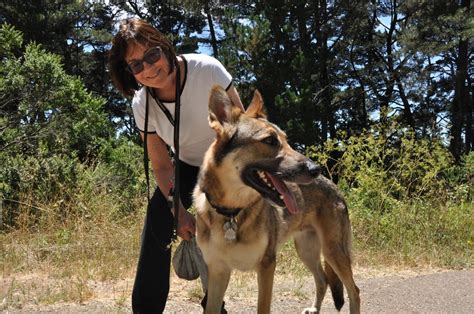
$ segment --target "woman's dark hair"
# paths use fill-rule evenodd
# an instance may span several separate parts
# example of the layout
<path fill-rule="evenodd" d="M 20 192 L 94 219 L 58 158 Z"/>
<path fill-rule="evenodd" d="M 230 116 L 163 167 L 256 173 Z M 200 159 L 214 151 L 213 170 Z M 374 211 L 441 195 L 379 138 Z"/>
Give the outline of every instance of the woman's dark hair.
<path fill-rule="evenodd" d="M 130 44 L 140 44 L 148 48 L 155 47 L 160 47 L 168 62 L 170 69 L 170 73 L 174 70 L 176 57 L 174 49 L 168 38 L 155 28 L 145 21 L 140 19 L 128 19 L 121 21 L 119 31 L 113 39 L 108 61 L 110 74 L 112 81 L 122 94 L 128 97 L 132 97 L 135 91 L 139 89 L 139 84 L 132 73 L 128 69 L 128 65 L 125 59 L 128 48 Z"/>

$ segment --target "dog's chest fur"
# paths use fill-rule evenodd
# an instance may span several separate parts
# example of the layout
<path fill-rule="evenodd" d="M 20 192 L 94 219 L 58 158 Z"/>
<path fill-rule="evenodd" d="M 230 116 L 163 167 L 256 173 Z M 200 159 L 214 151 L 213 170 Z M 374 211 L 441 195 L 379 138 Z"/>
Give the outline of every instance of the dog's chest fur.
<path fill-rule="evenodd" d="M 209 258 L 213 260 L 219 260 L 232 269 L 237 269 L 243 271 L 253 270 L 262 260 L 268 247 L 269 237 L 262 232 L 257 232 L 252 235 L 257 237 L 248 240 L 247 237 L 242 231 L 238 231 L 237 236 L 237 240 L 234 242 L 229 242 L 224 239 L 224 234 L 219 230 L 213 230 L 209 240 L 202 249 Z"/>
<path fill-rule="evenodd" d="M 237 240 L 229 242 L 225 238 L 224 224 L 229 218 L 219 214 L 205 201 L 205 197 L 201 197 L 202 204 L 197 204 L 198 211 L 197 220 L 199 232 L 198 237 L 198 242 L 207 262 L 213 261 L 214 263 L 226 265 L 232 269 L 237 269 L 243 271 L 247 271 L 256 269 L 264 258 L 266 254 L 275 254 L 277 243 L 277 239 L 281 236 L 282 230 L 281 218 L 277 211 L 272 210 L 261 205 L 256 208 L 247 209 L 242 212 L 236 217 L 237 223 Z M 201 200 L 196 199 L 197 203 Z"/>

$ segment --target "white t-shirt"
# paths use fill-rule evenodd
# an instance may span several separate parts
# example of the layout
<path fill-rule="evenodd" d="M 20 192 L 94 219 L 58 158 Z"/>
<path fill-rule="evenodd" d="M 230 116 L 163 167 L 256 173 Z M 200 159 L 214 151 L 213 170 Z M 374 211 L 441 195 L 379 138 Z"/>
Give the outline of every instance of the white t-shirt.
<path fill-rule="evenodd" d="M 186 54 L 180 56 L 184 59 L 185 71 L 184 86 L 181 91 L 180 134 L 180 160 L 194 166 L 200 166 L 203 160 L 204 154 L 215 138 L 215 133 L 208 125 L 208 108 L 209 94 L 212 87 L 217 84 L 227 89 L 231 86 L 232 77 L 217 59 L 203 54 Z M 163 139 L 166 144 L 173 147 L 173 140 L 174 128 L 151 95 L 149 95 L 149 110 L 148 133 L 157 133 L 159 137 Z M 134 117 L 139 130 L 144 132 L 146 99 L 146 89 L 143 87 L 135 93 L 132 103 Z M 167 108 L 174 119 L 175 103 L 162 101 L 163 105 Z"/>

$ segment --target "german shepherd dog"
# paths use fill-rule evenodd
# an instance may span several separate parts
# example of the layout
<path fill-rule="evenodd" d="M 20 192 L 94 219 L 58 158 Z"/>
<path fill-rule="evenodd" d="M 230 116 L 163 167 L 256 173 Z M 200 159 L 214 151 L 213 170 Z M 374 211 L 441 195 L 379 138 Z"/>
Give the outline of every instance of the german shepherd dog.
<path fill-rule="evenodd" d="M 209 124 L 216 133 L 216 139 L 206 153 L 194 192 L 194 198 L 197 211 L 197 240 L 208 268 L 208 296 L 205 313 L 220 313 L 223 299 L 233 269 L 244 271 L 255 270 L 258 275 L 258 313 L 270 313 L 277 248 L 292 236 L 299 257 L 312 273 L 316 284 L 316 291 L 312 307 L 303 310 L 304 313 L 319 313 L 328 283 L 331 289 L 336 309 L 340 310 L 344 303 L 343 284 L 346 288 L 349 296 L 351 313 L 360 313 L 359 290 L 354 281 L 351 266 L 351 229 L 345 200 L 334 184 L 320 174 L 322 170 L 309 159 L 292 149 L 287 142 L 285 133 L 266 119 L 261 96 L 256 90 L 251 104 L 245 112 L 233 104 L 222 87 L 214 86 L 210 94 L 209 107 Z M 321 250 L 325 261 L 324 270 L 320 259 Z"/>

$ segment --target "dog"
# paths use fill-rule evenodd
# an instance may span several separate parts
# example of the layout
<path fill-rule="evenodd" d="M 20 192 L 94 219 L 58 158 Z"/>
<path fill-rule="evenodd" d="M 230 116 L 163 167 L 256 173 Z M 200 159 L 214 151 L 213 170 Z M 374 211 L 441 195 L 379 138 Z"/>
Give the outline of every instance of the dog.
<path fill-rule="evenodd" d="M 208 268 L 208 296 L 205 313 L 219 313 L 232 270 L 256 271 L 258 280 L 258 313 L 270 313 L 275 266 L 278 247 L 293 237 L 298 256 L 313 274 L 316 286 L 314 301 L 311 307 L 304 309 L 302 313 L 319 313 L 326 289 L 330 286 L 336 308 L 340 310 L 344 303 L 343 284 L 346 288 L 349 296 L 351 313 L 360 313 L 359 289 L 355 284 L 351 267 L 351 229 L 346 202 L 334 183 L 321 175 L 321 168 L 308 158 L 292 149 L 289 145 L 284 132 L 266 119 L 262 98 L 259 92 L 255 91 L 252 101 L 245 112 L 234 105 L 222 87 L 214 86 L 211 91 L 209 101 L 209 124 L 216 134 L 216 139 L 206 152 L 193 195 L 197 212 L 197 242 Z M 324 257 L 324 269 L 320 258 L 321 252 Z"/>

